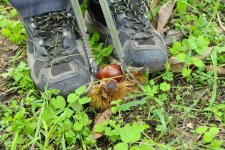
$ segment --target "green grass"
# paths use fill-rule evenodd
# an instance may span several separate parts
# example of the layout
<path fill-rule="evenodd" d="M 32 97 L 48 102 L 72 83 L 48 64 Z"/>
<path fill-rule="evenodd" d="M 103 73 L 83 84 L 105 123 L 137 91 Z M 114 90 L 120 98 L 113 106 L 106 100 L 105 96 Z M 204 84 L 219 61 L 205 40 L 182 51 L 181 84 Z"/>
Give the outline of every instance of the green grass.
<path fill-rule="evenodd" d="M 135 95 L 130 94 L 125 100 L 120 100 L 114 101 L 112 109 L 113 115 L 111 119 L 94 127 L 94 131 L 101 132 L 105 135 L 101 140 L 94 140 L 91 134 L 95 117 L 99 111 L 87 106 L 91 98 L 82 95 L 86 88 L 82 87 L 70 94 L 65 98 L 59 95 L 59 91 L 55 90 L 47 90 L 41 94 L 35 87 L 32 80 L 29 75 L 29 69 L 23 58 L 16 56 L 9 60 L 10 64 L 2 75 L 7 84 L 7 91 L 0 93 L 0 149 L 56 149 L 82 149 L 86 150 L 95 149 L 136 150 L 171 149 L 211 149 L 219 150 L 225 149 L 225 92 L 225 76 L 218 77 L 217 68 L 225 65 L 225 35 L 218 25 L 217 14 L 220 14 L 222 20 L 225 21 L 224 15 L 225 5 L 222 1 L 204 0 L 199 2 L 191 0 L 177 0 L 176 10 L 169 24 L 172 28 L 185 33 L 184 39 L 177 41 L 170 47 L 170 55 L 176 58 L 185 65 L 179 72 L 172 72 L 170 64 L 168 64 L 165 71 L 150 74 L 150 79 L 146 84 L 141 86 L 141 91 Z M 26 36 L 25 31 L 14 9 L 6 9 L 7 3 L 0 2 L 0 7 L 1 11 L 0 18 L 0 24 L 1 36 L 15 44 L 23 47 L 26 42 Z M 100 42 L 97 34 L 93 34 L 89 41 L 94 51 L 94 56 L 100 64 L 108 63 L 107 58 L 112 52 L 112 47 Z M 209 47 L 214 47 L 211 53 L 204 60 L 196 56 L 203 56 L 206 51 Z M 159 9 L 166 1 L 162 1 L 159 6 L 153 9 L 153 13 L 157 13 Z M 214 66 L 214 70 L 207 71 L 206 66 Z"/>

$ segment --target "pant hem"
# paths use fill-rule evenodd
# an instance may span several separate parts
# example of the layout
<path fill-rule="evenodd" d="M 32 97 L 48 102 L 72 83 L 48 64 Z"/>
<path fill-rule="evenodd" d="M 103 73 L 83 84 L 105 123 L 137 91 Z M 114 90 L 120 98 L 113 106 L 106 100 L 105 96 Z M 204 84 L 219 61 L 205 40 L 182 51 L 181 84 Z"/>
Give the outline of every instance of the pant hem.
<path fill-rule="evenodd" d="M 28 18 L 30 17 L 39 15 L 50 12 L 61 11 L 66 10 L 68 3 L 67 1 L 64 1 L 60 2 L 56 2 L 44 3 L 40 3 L 40 4 L 36 6 L 32 6 L 27 8 L 25 8 L 22 10 L 17 10 L 19 11 L 21 16 L 24 18 Z"/>

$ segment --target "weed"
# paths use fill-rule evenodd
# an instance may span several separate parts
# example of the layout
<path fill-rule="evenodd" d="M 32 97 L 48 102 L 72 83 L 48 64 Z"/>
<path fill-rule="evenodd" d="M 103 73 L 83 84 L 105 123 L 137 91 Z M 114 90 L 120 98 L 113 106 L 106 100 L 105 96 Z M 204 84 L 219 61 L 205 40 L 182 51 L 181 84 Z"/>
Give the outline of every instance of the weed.
<path fill-rule="evenodd" d="M 29 73 L 29 68 L 26 63 L 22 61 L 23 62 L 20 62 L 18 66 L 16 67 L 18 68 L 10 68 L 9 67 L 8 72 L 2 74 L 2 77 L 6 79 L 7 78 L 12 78 L 14 81 L 11 86 L 15 89 L 19 89 L 18 93 L 21 94 L 22 94 L 29 91 L 31 92 L 33 91 L 34 92 L 38 92 L 35 89 L 35 87 L 33 81 L 30 76 L 29 74 L 30 72 Z M 31 89 L 32 89 L 34 90 L 31 91 Z"/>
<path fill-rule="evenodd" d="M 94 131 L 104 133 L 104 138 L 97 142 L 92 136 L 93 119 L 96 115 L 97 110 L 87 107 L 91 99 L 82 93 L 87 89 L 83 86 L 78 89 L 66 97 L 59 95 L 60 91 L 56 90 L 47 90 L 42 94 L 36 90 L 32 80 L 29 75 L 29 68 L 25 62 L 17 63 L 14 58 L 12 61 L 14 65 L 8 67 L 7 72 L 1 75 L 9 84 L 9 91 L 13 90 L 18 91 L 13 98 L 6 102 L 1 101 L 0 106 L 0 144 L 3 149 L 97 149 L 133 150 L 176 149 L 224 149 L 224 128 L 225 120 L 224 89 L 225 86 L 224 77 L 217 77 L 218 73 L 217 66 L 224 66 L 225 60 L 225 52 L 224 41 L 225 37 L 218 24 L 216 14 L 223 14 L 225 6 L 220 0 L 205 0 L 201 1 L 187 0 L 178 0 L 176 3 L 176 10 L 170 22 L 171 27 L 185 34 L 185 38 L 179 41 L 174 41 L 173 46 L 169 48 L 171 55 L 176 57 L 180 62 L 184 63 L 181 73 L 175 73 L 170 70 L 170 65 L 166 65 L 166 71 L 153 74 L 149 77 L 153 77 L 144 85 L 140 85 L 141 89 L 139 93 L 126 97 L 125 100 L 118 100 L 111 102 L 113 115 L 111 119 L 95 126 Z M 6 9 L 7 1 L 1 2 L 0 26 L 1 35 L 7 37 L 13 44 L 23 45 L 26 41 L 26 33 L 20 21 L 18 21 L 17 14 L 14 9 Z M 99 65 L 107 64 L 109 58 L 113 51 L 112 45 L 107 46 L 101 42 L 98 34 L 94 33 L 89 40 L 95 58 Z M 155 15 L 161 6 L 166 1 L 161 1 L 159 5 L 152 10 Z M 205 67 L 209 65 L 214 66 L 214 70 L 207 71 Z M 213 47 L 211 54 L 205 56 L 205 52 Z M 85 3 L 82 7 L 83 14 L 86 9 Z M 0 94 L 1 97 L 7 91 Z"/>
<path fill-rule="evenodd" d="M 16 13 L 15 9 L 10 9 L 10 11 L 6 10 L 5 5 L 1 5 L 0 8 L 1 11 L 0 16 L 0 23 L 1 35 L 2 35 L 7 38 L 13 43 L 19 45 L 24 42 L 27 37 L 27 35 L 24 27 L 21 22 L 22 21 L 10 19 L 12 18 L 16 16 L 17 16 L 17 11 Z"/>
<path fill-rule="evenodd" d="M 110 45 L 106 47 L 105 47 L 104 43 L 100 42 L 99 43 L 100 38 L 98 34 L 96 32 L 90 37 L 89 42 L 92 48 L 93 54 L 95 59 L 99 65 L 105 64 L 109 63 L 107 58 L 110 56 L 113 50 L 113 49 L 112 45 Z"/>
<path fill-rule="evenodd" d="M 216 127 L 215 127 L 200 126 L 196 128 L 195 131 L 196 133 L 201 135 L 203 136 L 202 140 L 203 144 L 202 146 L 204 147 L 206 146 L 211 149 L 217 149 L 222 148 L 221 145 L 222 147 L 222 142 L 221 140 L 217 140 L 216 137 L 220 131 L 220 129 Z M 206 144 L 208 145 L 205 145 Z"/>
<path fill-rule="evenodd" d="M 2 136 L 3 140 L 8 139 L 8 142 L 4 142 L 5 148 L 10 147 L 9 143 L 10 139 L 9 135 L 13 135 L 14 137 L 11 144 L 12 144 L 14 148 L 26 149 L 33 146 L 38 147 L 42 149 L 50 149 L 58 147 L 58 148 L 63 149 L 63 145 L 73 145 L 79 142 L 78 141 L 82 141 L 82 148 L 91 147 L 95 145 L 95 141 L 92 137 L 90 129 L 90 125 L 92 121 L 89 118 L 83 105 L 91 101 L 89 97 L 80 97 L 86 89 L 85 87 L 80 87 L 82 88 L 77 89 L 75 93 L 71 93 L 68 97 L 67 100 L 60 96 L 51 97 L 51 95 L 57 95 L 59 92 L 55 90 L 43 92 L 41 99 L 35 99 L 30 103 L 18 105 L 15 100 L 13 103 L 13 107 L 17 108 L 18 112 L 14 114 L 6 113 L 11 110 L 3 107 L 4 115 L 1 122 L 1 128 L 5 130 L 6 133 Z M 32 110 L 33 114 L 28 113 Z M 29 106 L 33 106 L 30 109 Z M 44 140 L 42 143 L 42 138 Z M 10 132 L 13 131 L 13 133 Z"/>

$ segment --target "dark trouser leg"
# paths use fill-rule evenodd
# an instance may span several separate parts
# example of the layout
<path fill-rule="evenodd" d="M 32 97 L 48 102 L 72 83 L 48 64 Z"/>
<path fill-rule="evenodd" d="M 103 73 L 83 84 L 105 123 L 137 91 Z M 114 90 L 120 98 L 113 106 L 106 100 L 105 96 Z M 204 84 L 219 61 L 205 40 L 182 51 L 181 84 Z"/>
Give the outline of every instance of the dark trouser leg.
<path fill-rule="evenodd" d="M 10 0 L 10 3 L 16 8 L 23 18 L 26 18 L 42 14 L 49 12 L 60 11 L 66 10 L 69 0 Z M 81 4 L 83 0 L 80 0 Z"/>
<path fill-rule="evenodd" d="M 88 9 L 90 14 L 91 12 L 91 15 L 94 15 L 95 20 L 101 22 L 105 25 L 106 25 L 105 19 L 100 5 L 99 2 L 99 0 L 88 0 Z"/>

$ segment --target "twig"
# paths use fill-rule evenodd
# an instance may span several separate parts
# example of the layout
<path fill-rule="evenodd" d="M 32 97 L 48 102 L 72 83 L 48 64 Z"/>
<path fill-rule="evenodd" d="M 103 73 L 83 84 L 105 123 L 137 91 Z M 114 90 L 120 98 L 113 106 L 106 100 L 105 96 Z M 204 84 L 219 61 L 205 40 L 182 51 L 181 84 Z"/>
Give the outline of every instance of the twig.
<path fill-rule="evenodd" d="M 224 27 L 220 18 L 220 16 L 218 12 L 217 15 L 217 19 L 222 30 L 225 32 L 225 27 Z"/>
<path fill-rule="evenodd" d="M 15 87 L 11 88 L 4 92 L 0 94 L 0 97 L 3 97 L 9 93 L 16 90 L 20 88 L 21 87 Z"/>
<path fill-rule="evenodd" d="M 130 71 L 129 69 L 126 69 L 126 71 L 128 74 L 136 83 L 140 88 L 141 90 L 142 88 L 142 86 L 139 82 Z"/>

